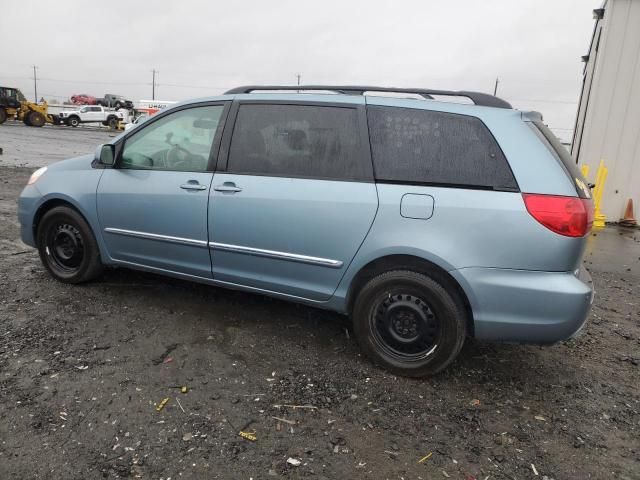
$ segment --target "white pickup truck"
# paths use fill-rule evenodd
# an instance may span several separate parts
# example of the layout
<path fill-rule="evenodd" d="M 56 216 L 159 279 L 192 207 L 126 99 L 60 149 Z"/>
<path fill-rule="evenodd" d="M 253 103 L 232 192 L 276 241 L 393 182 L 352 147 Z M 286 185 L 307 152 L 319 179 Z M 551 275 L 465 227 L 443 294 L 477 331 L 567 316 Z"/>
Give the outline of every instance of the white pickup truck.
<path fill-rule="evenodd" d="M 64 110 L 58 114 L 59 123 L 64 123 L 69 126 L 76 127 L 81 123 L 101 123 L 112 128 L 116 128 L 119 121 L 125 121 L 127 113 L 123 111 L 112 111 L 101 106 L 87 105 L 77 110 Z"/>

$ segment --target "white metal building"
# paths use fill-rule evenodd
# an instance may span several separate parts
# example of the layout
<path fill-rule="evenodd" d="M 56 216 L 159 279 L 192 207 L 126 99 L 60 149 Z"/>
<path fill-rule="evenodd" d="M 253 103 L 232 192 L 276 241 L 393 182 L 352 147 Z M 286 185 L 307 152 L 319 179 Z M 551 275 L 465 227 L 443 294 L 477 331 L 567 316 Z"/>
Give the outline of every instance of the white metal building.
<path fill-rule="evenodd" d="M 616 221 L 622 217 L 628 200 L 632 198 L 637 219 L 640 205 L 640 0 L 605 0 L 602 8 L 594 10 L 595 26 L 588 54 L 583 57 L 585 63 L 583 84 L 574 133 L 571 151 L 573 158 L 581 165 L 590 165 L 589 181 L 594 183 L 597 168 L 601 158 L 609 170 L 605 185 L 601 209 L 609 221 Z"/>

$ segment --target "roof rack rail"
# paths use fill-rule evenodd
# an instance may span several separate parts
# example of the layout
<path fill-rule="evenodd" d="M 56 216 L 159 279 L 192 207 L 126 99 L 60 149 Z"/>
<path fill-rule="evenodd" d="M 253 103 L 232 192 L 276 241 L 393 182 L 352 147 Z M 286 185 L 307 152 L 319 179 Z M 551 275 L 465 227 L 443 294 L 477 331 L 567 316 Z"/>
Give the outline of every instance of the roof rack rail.
<path fill-rule="evenodd" d="M 480 92 L 466 91 L 457 91 L 411 88 L 378 87 L 372 86 L 346 86 L 324 85 L 297 85 L 293 86 L 277 85 L 254 85 L 250 86 L 235 87 L 224 94 L 243 94 L 250 93 L 254 91 L 264 91 L 293 90 L 297 91 L 306 90 L 315 90 L 330 91 L 343 94 L 347 94 L 362 95 L 366 92 L 384 92 L 416 94 L 428 99 L 433 99 L 433 96 L 453 96 L 469 98 L 475 105 L 511 109 L 512 107 L 508 102 L 496 96 Z"/>

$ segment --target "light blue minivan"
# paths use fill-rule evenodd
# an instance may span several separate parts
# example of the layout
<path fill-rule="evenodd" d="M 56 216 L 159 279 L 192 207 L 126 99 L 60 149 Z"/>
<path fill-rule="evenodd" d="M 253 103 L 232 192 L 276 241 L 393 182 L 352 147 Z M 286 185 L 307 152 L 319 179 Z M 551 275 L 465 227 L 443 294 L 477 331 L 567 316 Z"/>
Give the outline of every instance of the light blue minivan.
<path fill-rule="evenodd" d="M 549 344 L 572 337 L 583 327 L 592 299 L 591 281 L 581 262 L 593 215 L 589 187 L 565 150 L 535 112 L 519 112 L 498 97 L 474 92 L 342 86 L 256 86 L 235 88 L 224 95 L 181 103 L 161 112 L 88 155 L 60 162 L 34 172 L 19 199 L 19 217 L 23 242 L 38 248 L 43 264 L 57 280 L 78 284 L 98 277 L 104 267 L 127 267 L 225 287 L 270 295 L 350 315 L 362 350 L 373 360 L 399 375 L 424 376 L 441 371 L 457 356 L 467 336 L 490 341 Z"/>

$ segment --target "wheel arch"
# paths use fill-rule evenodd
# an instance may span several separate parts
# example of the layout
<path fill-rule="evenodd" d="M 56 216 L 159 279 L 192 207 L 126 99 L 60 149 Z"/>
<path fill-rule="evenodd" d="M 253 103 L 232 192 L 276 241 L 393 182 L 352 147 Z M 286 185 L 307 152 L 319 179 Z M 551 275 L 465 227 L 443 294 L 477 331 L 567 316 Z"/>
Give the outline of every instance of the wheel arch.
<path fill-rule="evenodd" d="M 88 217 L 82 211 L 79 207 L 69 200 L 57 197 L 54 197 L 46 200 L 39 206 L 34 215 L 32 228 L 33 230 L 33 238 L 37 240 L 38 227 L 44 215 L 53 208 L 61 206 L 67 207 L 78 213 L 88 225 L 96 239 L 98 238 L 94 227 Z"/>
<path fill-rule="evenodd" d="M 377 258 L 364 265 L 354 276 L 350 283 L 346 300 L 347 310 L 350 315 L 358 293 L 369 280 L 385 272 L 395 270 L 410 270 L 430 276 L 456 293 L 462 302 L 466 314 L 467 332 L 469 336 L 474 336 L 474 324 L 473 313 L 469 299 L 464 289 L 454 277 L 443 268 L 435 263 L 418 256 L 407 254 L 389 254 Z"/>

